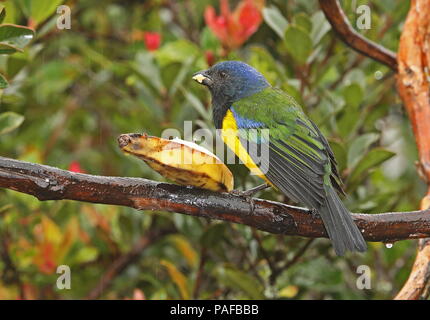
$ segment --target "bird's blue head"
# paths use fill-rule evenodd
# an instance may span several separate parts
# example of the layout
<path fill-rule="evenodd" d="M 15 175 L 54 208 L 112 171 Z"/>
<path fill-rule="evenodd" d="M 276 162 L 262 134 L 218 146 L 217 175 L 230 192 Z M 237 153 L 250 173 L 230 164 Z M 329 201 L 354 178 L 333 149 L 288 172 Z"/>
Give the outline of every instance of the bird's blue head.
<path fill-rule="evenodd" d="M 210 69 L 198 72 L 193 75 L 193 79 L 199 83 L 208 87 L 212 95 L 214 107 L 233 103 L 234 102 L 258 92 L 270 86 L 269 84 L 262 74 L 248 64 L 238 61 L 225 61 L 217 64 L 210 68 Z"/>

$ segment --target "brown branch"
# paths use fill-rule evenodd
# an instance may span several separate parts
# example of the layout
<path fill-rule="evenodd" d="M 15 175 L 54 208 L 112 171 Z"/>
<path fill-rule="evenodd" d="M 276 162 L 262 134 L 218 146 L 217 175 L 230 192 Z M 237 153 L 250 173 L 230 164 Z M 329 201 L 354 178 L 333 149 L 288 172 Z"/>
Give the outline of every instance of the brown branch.
<path fill-rule="evenodd" d="M 289 261 L 282 267 L 282 271 L 284 271 L 288 269 L 299 261 L 299 260 L 304 254 L 312 243 L 313 243 L 314 239 L 309 239 L 301 249 L 295 254 L 293 258 Z"/>
<path fill-rule="evenodd" d="M 298 262 L 300 259 L 306 252 L 315 239 L 311 238 L 312 239 L 307 240 L 305 244 L 296 252 L 292 259 L 288 261 L 282 266 L 278 268 L 273 268 L 269 279 L 271 284 L 274 285 L 276 280 L 279 276 L 280 274 L 284 272 Z"/>
<path fill-rule="evenodd" d="M 35 196 L 40 200 L 60 200 L 64 199 L 131 207 L 140 210 L 160 210 L 185 214 L 193 216 L 227 221 L 250 226 L 274 234 L 294 235 L 312 238 L 327 237 L 322 221 L 314 216 L 306 209 L 260 199 L 254 199 L 254 211 L 250 213 L 250 205 L 246 198 L 231 194 L 213 192 L 202 189 L 185 187 L 138 178 L 109 177 L 75 173 L 47 166 L 0 157 L 0 187 L 11 189 L 20 192 Z M 376 214 L 353 214 L 354 219 L 368 241 L 376 241 L 391 242 L 399 240 L 430 237 L 430 210 L 423 211 Z"/>
<path fill-rule="evenodd" d="M 200 253 L 200 259 L 197 272 L 196 279 L 194 283 L 193 294 L 193 299 L 198 299 L 203 278 L 204 269 L 207 259 L 208 255 L 207 250 L 208 248 L 204 246 L 201 246 Z"/>
<path fill-rule="evenodd" d="M 396 294 L 395 300 L 412 300 L 425 299 L 429 296 L 430 274 L 430 239 L 426 238 L 419 241 L 418 252 L 411 272 L 407 281 L 397 295 Z"/>
<path fill-rule="evenodd" d="M 342 41 L 349 46 L 360 53 L 386 65 L 395 71 L 397 70 L 397 59 L 395 53 L 367 39 L 353 29 L 342 9 L 339 4 L 338 0 L 319 0 L 320 6 L 326 17 L 330 23 L 333 29 Z"/>
<path fill-rule="evenodd" d="M 430 6 L 428 0 L 413 0 L 400 38 L 398 57 L 399 66 L 398 70 L 397 83 L 398 90 L 406 108 L 412 125 L 419 154 L 419 172 L 427 183 L 428 187 L 427 194 L 421 202 L 421 209 L 428 209 L 430 205 L 430 90 Z M 419 243 L 417 256 L 408 280 L 395 299 L 419 299 L 428 297 L 430 280 L 430 239 L 422 239 Z"/>

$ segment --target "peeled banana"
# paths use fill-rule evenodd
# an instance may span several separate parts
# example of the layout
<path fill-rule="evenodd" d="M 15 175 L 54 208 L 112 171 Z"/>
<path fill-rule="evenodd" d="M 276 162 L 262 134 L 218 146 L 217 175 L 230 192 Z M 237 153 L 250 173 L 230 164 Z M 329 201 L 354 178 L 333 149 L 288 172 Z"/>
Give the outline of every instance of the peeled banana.
<path fill-rule="evenodd" d="M 170 140 L 143 134 L 122 134 L 118 139 L 119 147 L 125 152 L 133 155 L 143 160 L 153 169 L 168 179 L 179 184 L 198 187 L 220 192 L 228 192 L 232 190 L 234 185 L 234 179 L 232 173 L 222 161 L 214 154 L 202 147 L 192 142 L 185 141 L 177 138 Z"/>

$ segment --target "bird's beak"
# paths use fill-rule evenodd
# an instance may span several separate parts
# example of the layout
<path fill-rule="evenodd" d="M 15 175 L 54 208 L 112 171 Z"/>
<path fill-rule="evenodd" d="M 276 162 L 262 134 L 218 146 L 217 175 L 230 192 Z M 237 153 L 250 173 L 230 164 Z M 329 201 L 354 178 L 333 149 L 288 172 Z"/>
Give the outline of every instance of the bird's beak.
<path fill-rule="evenodd" d="M 204 85 L 209 86 L 213 83 L 209 76 L 207 75 L 206 71 L 200 71 L 196 73 L 195 73 L 192 78 L 194 80 L 200 84 Z"/>

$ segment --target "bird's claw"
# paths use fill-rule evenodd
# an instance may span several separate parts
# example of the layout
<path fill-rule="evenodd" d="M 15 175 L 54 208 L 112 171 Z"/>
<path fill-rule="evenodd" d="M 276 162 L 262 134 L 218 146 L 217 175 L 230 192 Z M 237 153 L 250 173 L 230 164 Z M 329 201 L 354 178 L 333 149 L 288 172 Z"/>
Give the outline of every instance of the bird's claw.
<path fill-rule="evenodd" d="M 312 218 L 316 219 L 320 219 L 321 217 L 317 209 L 313 208 L 309 210 L 310 214 L 311 214 Z"/>
<path fill-rule="evenodd" d="M 245 191 L 238 190 L 236 189 L 231 191 L 232 194 L 239 196 L 244 197 L 246 200 L 250 205 L 250 213 L 253 214 L 254 212 L 255 206 L 254 202 L 253 197 L 256 193 L 269 187 L 269 185 L 265 183 L 258 186 Z"/>
<path fill-rule="evenodd" d="M 251 197 L 256 194 L 256 193 L 269 187 L 270 186 L 266 183 L 264 183 L 248 190 L 243 191 L 239 190 L 236 189 L 231 191 L 231 193 L 239 196 L 246 197 Z"/>
<path fill-rule="evenodd" d="M 244 191 L 236 190 L 232 190 L 230 193 L 235 195 L 238 196 L 245 198 L 245 201 L 249 203 L 250 207 L 250 214 L 253 214 L 255 205 L 254 206 L 254 201 L 252 195 L 249 194 Z"/>

